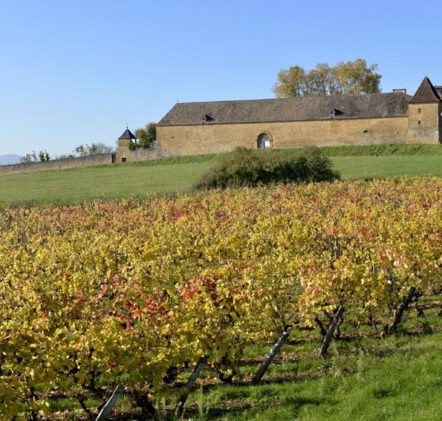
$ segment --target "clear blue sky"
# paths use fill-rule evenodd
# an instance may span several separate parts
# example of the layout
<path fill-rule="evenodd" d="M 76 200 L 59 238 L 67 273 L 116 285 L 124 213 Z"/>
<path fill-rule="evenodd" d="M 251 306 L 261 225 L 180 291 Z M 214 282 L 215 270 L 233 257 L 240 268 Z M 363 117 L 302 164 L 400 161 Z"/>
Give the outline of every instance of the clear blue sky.
<path fill-rule="evenodd" d="M 440 0 L 410 1 L 372 1 L 204 0 L 0 0 L 0 155 L 10 153 L 24 154 L 34 150 L 45 149 L 52 154 L 68 153 L 81 143 L 102 142 L 113 145 L 127 124 L 133 130 L 151 121 L 157 121 L 177 102 L 230 99 L 272 98 L 271 88 L 280 69 L 296 64 L 309 69 L 319 62 L 335 63 L 363 57 L 371 64 L 377 63 L 382 76 L 382 91 L 398 87 L 414 91 L 424 76 L 428 75 L 434 83 L 442 83 L 442 67 L 440 14 L 442 7 Z"/>

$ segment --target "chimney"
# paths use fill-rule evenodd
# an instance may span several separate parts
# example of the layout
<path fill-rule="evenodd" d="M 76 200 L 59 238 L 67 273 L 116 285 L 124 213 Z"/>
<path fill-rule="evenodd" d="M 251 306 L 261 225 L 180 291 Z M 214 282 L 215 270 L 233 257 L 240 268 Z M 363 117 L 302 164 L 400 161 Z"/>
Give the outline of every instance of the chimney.
<path fill-rule="evenodd" d="M 396 88 L 398 89 L 393 89 L 393 93 L 402 93 L 406 94 L 407 92 L 408 91 L 404 88 Z"/>

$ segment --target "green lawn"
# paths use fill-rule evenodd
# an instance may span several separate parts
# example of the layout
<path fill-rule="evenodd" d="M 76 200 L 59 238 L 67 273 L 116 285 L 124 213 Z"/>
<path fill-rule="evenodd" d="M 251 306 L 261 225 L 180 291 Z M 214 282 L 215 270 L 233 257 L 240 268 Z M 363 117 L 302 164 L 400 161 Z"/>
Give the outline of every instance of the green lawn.
<path fill-rule="evenodd" d="M 440 396 L 442 388 L 442 334 L 441 330 L 442 321 L 434 309 L 426 318 L 438 332 L 425 336 L 422 319 L 417 319 L 414 310 L 409 313 L 408 333 L 385 339 L 368 337 L 341 342 L 334 342 L 329 356 L 325 359 L 317 358 L 313 352 L 319 343 L 290 343 L 284 346 L 281 354 L 263 379 L 264 384 L 256 386 L 227 385 L 194 392 L 189 402 L 189 414 L 207 420 L 282 420 L 374 420 L 435 420 L 440 420 L 442 416 L 442 400 Z M 255 352 L 263 358 L 266 348 L 256 347 Z M 257 368 L 253 366 L 243 368 L 246 372 Z"/>
<path fill-rule="evenodd" d="M 149 161 L 109 166 L 82 168 L 0 176 L 0 204 L 13 204 L 32 203 L 41 204 L 64 203 L 77 203 L 93 199 L 110 199 L 128 196 L 172 193 L 189 191 L 200 176 L 215 158 L 214 154 L 190 157 L 171 158 L 160 161 Z M 378 145 L 376 146 L 366 146 L 323 148 L 324 152 L 330 156 L 336 169 L 340 172 L 343 178 L 372 178 L 398 176 L 423 176 L 427 175 L 442 176 L 442 148 L 437 145 L 424 146 L 414 145 Z"/>
<path fill-rule="evenodd" d="M 200 175 L 208 166 L 208 162 L 159 165 L 129 165 L 108 166 L 62 170 L 0 176 L 0 203 L 13 203 L 34 202 L 38 204 L 59 203 L 77 203 L 93 199 L 106 199 L 119 198 L 134 195 L 180 192 L 190 188 Z"/>
<path fill-rule="evenodd" d="M 393 156 L 341 156 L 331 157 L 334 164 L 334 168 L 338 170 L 343 178 L 376 178 L 400 176 L 427 176 L 429 175 L 442 177 L 442 155 L 424 156 L 419 155 L 409 156 L 391 155 Z"/>

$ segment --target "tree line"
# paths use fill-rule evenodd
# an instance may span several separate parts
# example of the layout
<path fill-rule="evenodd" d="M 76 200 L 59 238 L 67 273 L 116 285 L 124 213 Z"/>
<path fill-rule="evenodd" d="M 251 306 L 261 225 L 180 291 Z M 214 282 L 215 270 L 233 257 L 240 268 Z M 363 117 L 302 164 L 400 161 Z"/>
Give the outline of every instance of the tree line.
<path fill-rule="evenodd" d="M 61 155 L 54 158 L 45 150 L 41 150 L 37 152 L 35 150 L 28 154 L 22 157 L 20 161 L 21 163 L 40 162 L 44 162 L 49 161 L 53 159 L 71 159 L 79 157 L 83 157 L 95 155 L 113 153 L 113 148 L 103 143 L 99 142 L 98 143 L 94 143 L 82 145 L 77 146 L 71 154 L 65 154 Z"/>
<path fill-rule="evenodd" d="M 277 80 L 273 86 L 273 91 L 278 98 L 335 95 L 360 95 L 371 94 L 380 92 L 380 81 L 382 76 L 377 72 L 378 64 L 368 65 L 365 59 L 359 58 L 353 61 L 340 62 L 333 66 L 324 63 L 320 63 L 310 70 L 306 70 L 298 65 L 293 66 L 287 69 L 280 70 L 277 77 Z"/>

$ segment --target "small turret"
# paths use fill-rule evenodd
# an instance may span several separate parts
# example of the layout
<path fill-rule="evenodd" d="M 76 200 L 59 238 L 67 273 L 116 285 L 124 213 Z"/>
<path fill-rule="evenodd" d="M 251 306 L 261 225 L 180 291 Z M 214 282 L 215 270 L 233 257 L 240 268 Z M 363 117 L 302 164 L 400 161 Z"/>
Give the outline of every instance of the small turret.
<path fill-rule="evenodd" d="M 136 136 L 130 131 L 128 127 L 127 127 L 125 131 L 123 133 L 118 139 L 118 148 L 116 156 L 116 161 L 119 162 L 127 162 L 128 158 L 129 155 L 130 157 L 130 150 L 132 142 L 135 141 L 136 143 Z"/>

